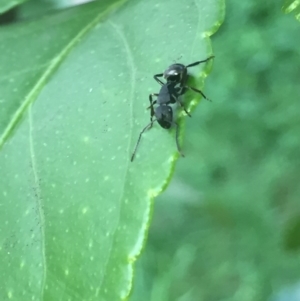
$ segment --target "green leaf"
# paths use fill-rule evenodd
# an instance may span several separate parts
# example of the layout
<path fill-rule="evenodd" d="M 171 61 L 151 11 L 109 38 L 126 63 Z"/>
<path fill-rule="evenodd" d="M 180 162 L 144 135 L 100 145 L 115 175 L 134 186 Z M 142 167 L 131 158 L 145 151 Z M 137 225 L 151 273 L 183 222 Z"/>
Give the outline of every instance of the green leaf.
<path fill-rule="evenodd" d="M 160 87 L 153 79 L 153 75 L 162 71 L 182 54 L 182 63 L 188 63 L 205 58 L 212 52 L 208 38 L 217 29 L 222 20 L 222 2 L 201 1 L 181 2 L 170 0 L 161 2 L 136 0 L 128 2 L 107 0 L 93 3 L 47 16 L 41 19 L 2 28 L 0 36 L 0 107 L 0 218 L 1 222 L 0 235 L 0 296 L 2 300 L 120 300 L 128 296 L 132 285 L 133 265 L 142 248 L 151 213 L 151 199 L 163 190 L 171 173 L 177 156 L 174 133 L 164 130 L 157 124 L 144 135 L 134 162 L 130 163 L 130 157 L 141 129 L 149 122 L 148 99 L 149 93 L 158 91 Z M 201 67 L 195 67 L 193 71 L 198 75 L 198 82 L 202 83 L 205 73 L 200 76 Z M 190 107 L 194 106 L 200 99 L 192 99 Z"/>
<path fill-rule="evenodd" d="M 289 13 L 293 11 L 295 13 L 296 17 L 297 20 L 300 21 L 300 1 L 298 0 L 285 0 L 283 7 L 284 8 L 282 8 L 285 13 Z"/>
<path fill-rule="evenodd" d="M 19 5 L 29 0 L 0 0 L 0 14 L 1 14 L 13 8 L 14 7 Z"/>

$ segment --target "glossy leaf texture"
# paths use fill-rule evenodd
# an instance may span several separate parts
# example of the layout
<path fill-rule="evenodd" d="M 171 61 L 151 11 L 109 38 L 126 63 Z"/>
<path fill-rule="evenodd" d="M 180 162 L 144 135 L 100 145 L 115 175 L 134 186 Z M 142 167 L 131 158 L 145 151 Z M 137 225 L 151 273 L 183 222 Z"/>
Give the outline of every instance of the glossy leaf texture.
<path fill-rule="evenodd" d="M 188 63 L 205 58 L 211 54 L 209 36 L 216 31 L 222 21 L 223 2 L 203 0 L 178 2 L 173 0 L 159 1 L 134 0 L 126 2 L 99 1 L 50 15 L 40 19 L 0 28 L 0 209 L 0 278 L 0 300 L 120 300 L 127 297 L 132 286 L 133 265 L 143 246 L 151 214 L 151 200 L 166 186 L 177 157 L 174 132 L 164 130 L 156 124 L 143 138 L 134 162 L 130 162 L 130 157 L 141 129 L 149 122 L 148 93 L 159 91 L 160 87 L 153 79 L 153 74 L 161 72 L 170 64 L 181 56 L 181 63 Z M 204 65 L 193 69 L 200 87 L 208 70 Z M 190 106 L 195 105 L 200 99 L 193 99 Z"/>
<path fill-rule="evenodd" d="M 295 15 L 297 20 L 300 21 L 300 1 L 298 0 L 285 0 L 284 3 L 283 8 L 282 8 L 285 13 L 289 13 L 293 12 Z"/>

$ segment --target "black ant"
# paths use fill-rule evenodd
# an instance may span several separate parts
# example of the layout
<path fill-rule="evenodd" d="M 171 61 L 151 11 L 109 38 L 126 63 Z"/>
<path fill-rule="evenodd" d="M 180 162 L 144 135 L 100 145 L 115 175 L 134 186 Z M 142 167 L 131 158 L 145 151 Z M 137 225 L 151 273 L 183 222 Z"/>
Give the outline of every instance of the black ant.
<path fill-rule="evenodd" d="M 133 161 L 139 144 L 143 133 L 152 127 L 154 122 L 157 121 L 162 128 L 169 129 L 172 125 L 176 127 L 176 142 L 177 148 L 179 153 L 184 157 L 183 153 L 181 152 L 178 140 L 179 132 L 179 127 L 177 123 L 173 119 L 173 108 L 169 105 L 177 103 L 183 108 L 186 113 L 190 116 L 179 99 L 178 88 L 175 87 L 176 83 L 171 82 L 163 85 L 161 88 L 159 93 L 153 93 L 149 95 L 150 106 L 151 112 L 150 123 L 141 131 L 137 142 L 135 148 L 131 157 L 131 161 Z M 153 96 L 157 96 L 157 99 L 153 101 Z M 157 105 L 155 109 L 154 105 Z"/>
<path fill-rule="evenodd" d="M 211 56 L 207 58 L 207 59 L 190 64 L 186 66 L 182 64 L 172 64 L 166 69 L 164 73 L 154 75 L 155 80 L 162 85 L 159 93 L 153 93 L 149 95 L 150 106 L 147 108 L 151 109 L 150 123 L 141 131 L 137 142 L 135 148 L 131 157 L 131 161 L 133 161 L 139 144 L 143 133 L 152 127 L 154 122 L 157 121 L 162 128 L 169 129 L 172 125 L 176 127 L 176 141 L 177 149 L 180 155 L 184 157 L 183 153 L 181 152 L 178 140 L 179 132 L 179 127 L 177 123 L 173 120 L 173 110 L 170 104 L 178 103 L 183 109 L 190 118 L 191 116 L 182 103 L 179 99 L 188 89 L 190 89 L 201 94 L 204 98 L 208 100 L 208 99 L 203 92 L 195 88 L 187 86 L 186 84 L 188 77 L 187 68 L 195 66 L 200 64 L 206 62 L 215 56 Z M 158 77 L 163 77 L 168 81 L 164 84 Z M 153 101 L 153 96 L 157 96 L 157 99 Z M 157 104 L 156 108 L 153 107 Z M 153 120 L 153 116 L 155 117 Z"/>
<path fill-rule="evenodd" d="M 192 87 L 186 85 L 188 78 L 187 68 L 199 65 L 199 64 L 204 63 L 208 61 L 213 58 L 215 57 L 212 55 L 204 60 L 198 61 L 193 63 L 186 66 L 185 65 L 176 63 L 169 66 L 164 72 L 164 73 L 154 75 L 154 79 L 160 84 L 163 86 L 165 83 L 162 82 L 159 78 L 159 77 L 163 77 L 166 79 L 167 83 L 171 82 L 176 84 L 177 85 L 179 90 L 177 90 L 179 96 L 183 95 L 188 89 L 189 89 L 201 94 L 204 99 L 209 100 L 204 94 L 202 91 Z"/>

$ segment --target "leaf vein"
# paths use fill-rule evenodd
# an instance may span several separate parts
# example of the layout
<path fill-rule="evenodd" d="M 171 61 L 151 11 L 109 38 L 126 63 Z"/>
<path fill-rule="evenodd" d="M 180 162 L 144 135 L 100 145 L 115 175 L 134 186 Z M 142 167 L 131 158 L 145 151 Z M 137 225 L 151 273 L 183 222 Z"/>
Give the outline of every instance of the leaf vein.
<path fill-rule="evenodd" d="M 42 89 L 53 73 L 58 67 L 62 62 L 63 60 L 73 48 L 82 38 L 86 33 L 97 25 L 103 15 L 105 15 L 110 11 L 116 7 L 114 5 L 106 10 L 100 13 L 93 19 L 80 31 L 73 37 L 70 41 L 50 62 L 48 67 L 37 81 L 33 87 L 29 92 L 24 98 L 24 100 L 14 114 L 5 129 L 3 133 L 0 137 L 0 149 L 1 149 L 15 126 L 29 106 L 37 97 L 39 93 Z"/>
<path fill-rule="evenodd" d="M 129 153 L 131 144 L 132 137 L 133 123 L 133 104 L 132 106 L 135 90 L 136 70 L 132 53 L 127 39 L 124 33 L 117 24 L 116 24 L 110 20 L 108 22 L 116 32 L 123 44 L 126 51 L 127 57 L 127 61 L 130 72 L 130 80 L 131 84 L 130 91 L 129 107 L 130 115 L 129 119 L 130 121 L 130 135 L 128 141 L 127 153 Z M 117 225 L 112 236 L 113 237 L 109 252 L 108 253 L 108 257 L 104 266 L 104 274 L 101 283 L 100 282 L 98 293 L 100 292 L 103 285 L 103 279 L 105 279 L 105 275 L 107 272 L 108 264 L 111 258 L 111 251 L 115 242 L 117 231 L 118 233 L 118 225 L 120 221 L 122 208 L 122 198 L 124 194 L 126 183 L 126 179 L 128 175 L 129 165 L 129 158 L 128 158 L 124 174 L 123 186 L 120 194 L 120 198 L 119 202 L 120 204 L 119 208 L 119 213 Z"/>
<path fill-rule="evenodd" d="M 45 221 L 44 214 L 42 208 L 42 202 L 41 191 L 38 178 L 38 172 L 36 162 L 36 157 L 33 144 L 33 127 L 32 112 L 32 108 L 30 107 L 28 111 L 29 123 L 29 139 L 30 155 L 32 170 L 33 170 L 34 184 L 36 189 L 36 193 L 35 194 L 37 203 L 39 219 L 40 219 L 41 242 L 42 246 L 42 254 L 43 276 L 41 288 L 41 300 L 44 300 L 44 292 L 46 279 L 47 267 L 46 263 L 45 242 L 45 233 L 44 229 L 45 225 Z"/>

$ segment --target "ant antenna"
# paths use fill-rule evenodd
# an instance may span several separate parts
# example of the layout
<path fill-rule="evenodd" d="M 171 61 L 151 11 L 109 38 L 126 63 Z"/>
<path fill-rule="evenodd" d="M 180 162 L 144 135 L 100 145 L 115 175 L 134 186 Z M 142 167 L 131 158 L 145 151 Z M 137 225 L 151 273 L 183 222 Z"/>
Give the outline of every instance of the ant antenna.
<path fill-rule="evenodd" d="M 179 59 L 180 60 L 183 56 L 184 55 L 180 55 L 177 59 L 173 60 L 175 59 L 172 60 L 175 65 Z"/>

